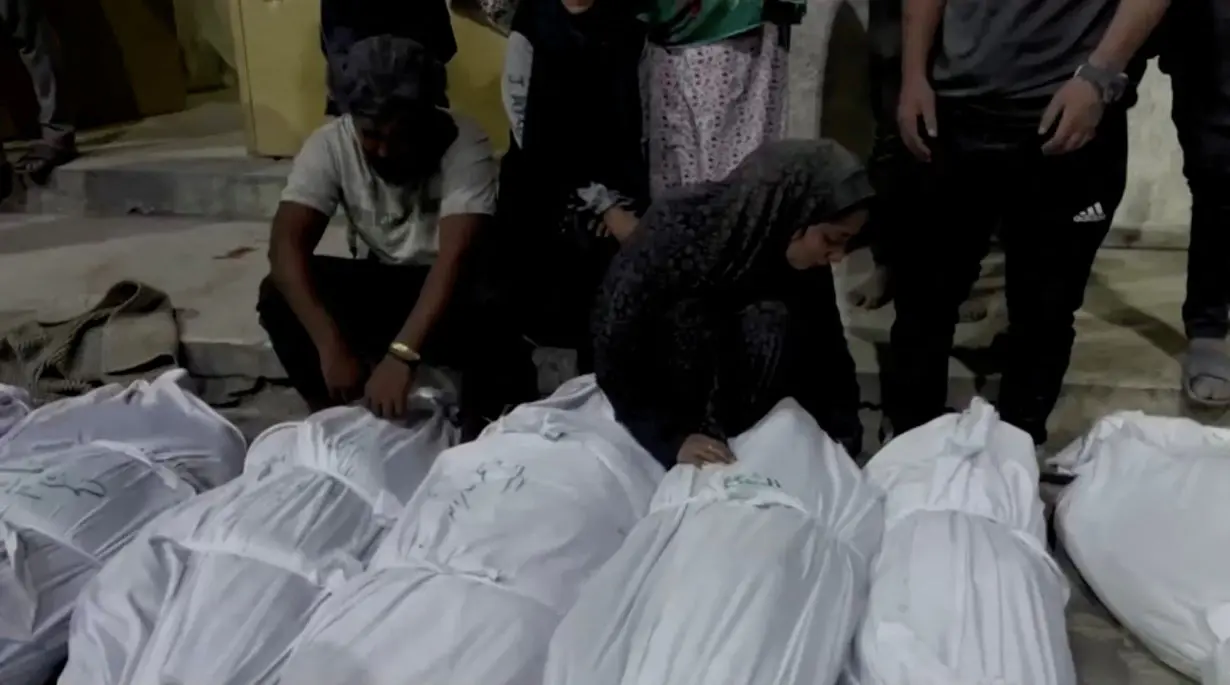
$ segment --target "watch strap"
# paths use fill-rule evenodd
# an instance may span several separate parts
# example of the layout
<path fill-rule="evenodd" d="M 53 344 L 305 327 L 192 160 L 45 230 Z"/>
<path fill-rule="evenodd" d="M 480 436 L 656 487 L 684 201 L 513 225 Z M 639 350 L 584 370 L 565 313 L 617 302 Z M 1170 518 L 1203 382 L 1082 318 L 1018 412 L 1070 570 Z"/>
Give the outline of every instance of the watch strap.
<path fill-rule="evenodd" d="M 1086 62 L 1076 69 L 1075 75 L 1095 86 L 1098 90 L 1104 103 L 1109 104 L 1113 103 L 1120 99 L 1126 90 L 1129 77 L 1124 73 L 1102 68 Z"/>

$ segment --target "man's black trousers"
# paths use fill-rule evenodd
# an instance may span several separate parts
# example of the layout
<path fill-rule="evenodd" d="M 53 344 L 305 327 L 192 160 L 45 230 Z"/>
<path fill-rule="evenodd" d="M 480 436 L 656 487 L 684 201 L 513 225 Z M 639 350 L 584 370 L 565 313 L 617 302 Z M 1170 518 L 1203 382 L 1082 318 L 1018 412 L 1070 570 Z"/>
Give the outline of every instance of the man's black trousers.
<path fill-rule="evenodd" d="M 1074 336 L 1074 313 L 1080 308 L 1096 254 L 1125 189 L 1127 158 L 1126 114 L 1121 108 L 1106 111 L 1096 138 L 1078 151 L 1058 156 L 1043 156 L 1035 119 L 1021 126 L 973 113 L 958 104 L 940 100 L 939 139 L 930 141 L 933 161 L 919 165 L 916 217 L 912 230 L 898 232 L 896 319 L 891 332 L 892 362 L 885 393 L 894 430 L 900 433 L 935 418 L 945 412 L 949 362 L 960 304 L 967 298 L 994 229 L 998 226 L 1006 263 L 1006 296 L 1009 324 L 1003 338 L 1003 375 L 998 407 L 1003 418 L 1030 433 L 1039 444 L 1046 439 L 1046 420 L 1057 401 L 1070 358 Z"/>

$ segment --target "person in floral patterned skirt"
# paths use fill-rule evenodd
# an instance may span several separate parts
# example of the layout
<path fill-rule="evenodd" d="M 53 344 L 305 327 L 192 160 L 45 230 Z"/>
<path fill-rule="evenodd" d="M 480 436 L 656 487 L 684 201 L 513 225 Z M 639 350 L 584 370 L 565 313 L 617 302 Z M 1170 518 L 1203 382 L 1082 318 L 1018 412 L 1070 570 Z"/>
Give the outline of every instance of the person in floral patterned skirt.
<path fill-rule="evenodd" d="M 722 179 L 762 143 L 784 137 L 786 112 L 787 42 L 790 25 L 801 19 L 803 3 L 741 0 L 653 0 L 645 16 L 650 25 L 649 43 L 642 64 L 642 82 L 652 193 L 655 197 L 672 188 Z"/>
<path fill-rule="evenodd" d="M 803 0 L 643 0 L 642 17 L 648 23 L 649 41 L 641 64 L 642 104 L 644 111 L 651 193 L 655 198 L 670 189 L 724 178 L 751 152 L 765 142 L 782 138 L 785 132 L 788 27 L 799 22 L 803 13 Z M 508 27 L 517 0 L 480 0 L 484 11 L 496 24 Z M 595 0 L 559 0 L 572 12 L 585 11 Z"/>

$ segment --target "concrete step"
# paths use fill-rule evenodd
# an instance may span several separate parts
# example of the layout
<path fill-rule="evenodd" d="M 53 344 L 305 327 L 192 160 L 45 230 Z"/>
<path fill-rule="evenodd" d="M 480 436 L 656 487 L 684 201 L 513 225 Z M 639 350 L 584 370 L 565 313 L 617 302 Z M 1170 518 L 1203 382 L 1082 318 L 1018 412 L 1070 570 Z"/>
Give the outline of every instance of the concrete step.
<path fill-rule="evenodd" d="M 273 213 L 290 167 L 290 161 L 250 158 L 246 152 L 242 115 L 234 96 L 225 92 L 196 97 L 187 111 L 81 134 L 80 138 L 81 157 L 55 171 L 46 186 L 21 185 L 0 207 L 3 211 L 78 216 L 122 216 L 135 215 L 204 217 L 222 220 L 268 219 Z M 20 154 L 19 145 L 9 154 Z"/>
<path fill-rule="evenodd" d="M 56 171 L 46 186 L 22 186 L 0 206 L 0 211 L 79 216 L 170 216 L 207 218 L 221 221 L 267 220 L 273 215 L 291 165 L 290 161 L 253 158 L 247 155 L 241 113 L 232 95 L 224 93 L 199 97 L 187 111 L 84 134 L 81 139 L 82 157 Z M 1162 171 L 1175 168 L 1173 134 L 1147 129 L 1148 102 L 1133 110 L 1140 120 L 1134 128 L 1133 149 L 1141 151 L 1131 166 L 1127 193 L 1106 246 L 1152 249 L 1186 249 L 1187 195 L 1180 175 Z M 1153 155 L 1157 164 L 1143 163 Z"/>
<path fill-rule="evenodd" d="M 57 170 L 46 186 L 22 186 L 4 205 L 5 210 L 43 214 L 114 217 L 130 215 L 200 217 L 221 220 L 269 219 L 276 208 L 289 168 L 289 163 L 244 157 L 240 147 L 232 157 L 176 157 L 158 158 L 144 153 L 123 159 L 86 157 Z"/>
<path fill-rule="evenodd" d="M 291 167 L 291 160 L 272 160 L 249 157 L 235 133 L 187 143 L 181 139 L 129 149 L 99 149 L 57 170 L 46 185 L 19 184 L 13 195 L 0 205 L 0 212 L 104 217 L 143 216 L 196 217 L 223 221 L 272 219 Z M 1113 226 L 1105 244 L 1108 248 L 1134 248 L 1168 250 L 1186 250 L 1188 234 L 1183 226 L 1143 226 L 1120 222 Z"/>

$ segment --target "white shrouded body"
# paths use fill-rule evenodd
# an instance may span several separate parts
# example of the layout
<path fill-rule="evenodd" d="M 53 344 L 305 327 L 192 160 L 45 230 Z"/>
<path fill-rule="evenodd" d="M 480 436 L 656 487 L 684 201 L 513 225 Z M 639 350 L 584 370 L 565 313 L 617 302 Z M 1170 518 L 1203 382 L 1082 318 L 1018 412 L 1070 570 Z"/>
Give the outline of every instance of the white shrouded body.
<path fill-rule="evenodd" d="M 886 492 L 886 523 L 882 549 L 873 568 L 870 600 L 853 652 L 849 679 L 859 685 L 1076 685 L 1075 669 L 1068 644 L 1064 611 L 1069 594 L 1068 582 L 1046 550 L 1043 508 L 1038 486 L 1039 473 L 1033 441 L 1026 433 L 1003 422 L 989 404 L 977 397 L 966 412 L 944 416 L 895 438 L 866 465 L 867 477 Z"/>
<path fill-rule="evenodd" d="M 1051 463 L 1077 476 L 1061 496 L 1055 512 L 1055 527 L 1067 554 L 1104 606 L 1158 658 L 1173 668 L 1208 685 L 1230 685 L 1230 443 L 1230 431 L 1204 426 L 1187 419 L 1151 417 L 1135 411 L 1106 416 L 1084 437 L 1056 456 Z"/>
<path fill-rule="evenodd" d="M 269 429 L 250 448 L 244 477 L 193 500 L 159 518 L 101 571 L 83 594 L 72 625 L 69 661 L 60 682 L 64 685 L 120 685 L 173 682 L 179 685 L 248 685 L 272 677 L 324 593 L 361 573 L 375 548 L 438 454 L 456 441 L 456 431 L 438 410 L 428 407 L 407 428 L 378 419 L 361 408 L 340 407 Z"/>
<path fill-rule="evenodd" d="M 614 419 L 612 410 L 590 375 L 569 381 L 547 400 L 521 406 L 489 427 L 477 441 L 453 448 L 441 456 L 391 533 L 380 546 L 367 572 L 334 591 L 314 614 L 280 676 L 283 685 L 401 685 L 405 683 L 443 683 L 497 685 L 540 685 L 547 646 L 559 619 L 573 603 L 580 587 L 617 549 L 646 510 L 664 470 Z"/>
<path fill-rule="evenodd" d="M 0 683 L 7 685 L 40 685 L 65 654 L 70 616 L 79 594 L 101 567 L 157 515 L 240 474 L 245 446 L 240 432 L 181 386 L 186 373 L 176 369 L 151 382 L 107 386 L 82 396 L 45 405 L 18 419 L 0 439 Z M 11 410 L 21 399 L 7 404 Z"/>
<path fill-rule="evenodd" d="M 676 466 L 659 486 L 649 514 L 634 528 L 618 552 L 587 585 L 551 640 L 545 685 L 762 685 L 825 685 L 835 682 L 866 599 L 869 563 L 879 544 L 883 521 L 881 498 L 841 447 L 793 400 L 784 400 L 751 429 L 731 442 L 738 461 L 730 466 Z"/>

